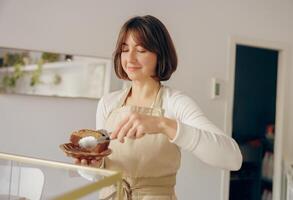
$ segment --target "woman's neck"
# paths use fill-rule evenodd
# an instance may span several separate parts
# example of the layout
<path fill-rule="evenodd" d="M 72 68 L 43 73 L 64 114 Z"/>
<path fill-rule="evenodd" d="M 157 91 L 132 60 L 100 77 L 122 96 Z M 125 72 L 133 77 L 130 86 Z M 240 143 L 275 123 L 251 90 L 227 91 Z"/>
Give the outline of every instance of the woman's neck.
<path fill-rule="evenodd" d="M 151 80 L 153 81 L 144 82 L 144 83 L 136 81 L 132 81 L 131 87 L 132 85 L 131 91 L 129 95 L 127 100 L 127 104 L 142 106 L 144 106 L 148 107 L 154 102 L 158 92 L 161 86 L 159 81 Z"/>

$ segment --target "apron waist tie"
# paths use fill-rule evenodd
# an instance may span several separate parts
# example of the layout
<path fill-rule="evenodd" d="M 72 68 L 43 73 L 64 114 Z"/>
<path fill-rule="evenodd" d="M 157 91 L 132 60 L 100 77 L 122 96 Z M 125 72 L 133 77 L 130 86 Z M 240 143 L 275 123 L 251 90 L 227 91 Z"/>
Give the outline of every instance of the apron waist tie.
<path fill-rule="evenodd" d="M 130 184 L 124 179 L 122 179 L 122 188 L 124 196 L 124 198 L 125 196 L 127 200 L 132 200 L 132 190 Z"/>
<path fill-rule="evenodd" d="M 176 174 L 173 175 L 172 175 L 161 177 L 150 177 L 144 178 L 146 177 L 140 178 L 124 177 L 122 180 L 122 188 L 124 195 L 124 197 L 128 200 L 132 200 L 134 196 L 151 194 L 154 195 L 167 195 L 174 194 L 174 188 L 176 181 Z"/>

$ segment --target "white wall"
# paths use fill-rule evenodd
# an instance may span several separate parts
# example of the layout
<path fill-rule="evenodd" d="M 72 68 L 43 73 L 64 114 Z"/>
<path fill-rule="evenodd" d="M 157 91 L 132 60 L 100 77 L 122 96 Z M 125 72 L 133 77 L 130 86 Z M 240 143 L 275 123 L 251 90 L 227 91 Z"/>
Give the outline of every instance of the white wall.
<path fill-rule="evenodd" d="M 229 37 L 235 35 L 264 40 L 281 42 L 287 44 L 291 47 L 293 43 L 293 2 L 289 0 L 277 1 L 270 0 L 264 1 L 259 0 L 237 1 L 230 0 L 220 1 L 159 1 L 155 0 L 141 1 L 130 0 L 118 1 L 101 1 L 91 0 L 87 1 L 57 0 L 45 1 L 29 0 L 25 1 L 9 0 L 0 0 L 0 46 L 52 51 L 93 56 L 111 57 L 119 29 L 123 22 L 130 17 L 135 15 L 152 14 L 163 21 L 173 37 L 179 55 L 179 68 L 168 84 L 186 92 L 195 99 L 209 118 L 223 129 L 225 124 L 226 98 L 216 101 L 210 100 L 210 78 L 215 77 L 227 80 L 228 68 Z M 10 133 L 17 133 L 21 135 L 27 135 L 31 134 L 38 138 L 40 134 L 47 140 L 53 143 L 45 147 L 51 150 L 39 152 L 23 143 L 19 146 L 19 142 L 13 142 L 18 149 L 1 143 L 0 151 L 16 151 L 57 160 L 65 160 L 55 146 L 67 138 L 70 130 L 81 127 L 94 127 L 96 101 L 91 100 L 69 99 L 8 95 L 1 94 L 0 99 L 0 118 L 1 134 L 8 138 Z M 182 167 L 179 174 L 177 191 L 180 199 L 218 200 L 221 195 L 220 170 L 205 165 L 187 153 L 183 153 Z M 285 132 L 289 134 L 285 138 L 285 156 L 293 159 L 293 133 L 293 122 L 285 126 Z M 286 104 L 287 117 L 286 122 L 293 116 L 293 87 L 288 86 L 293 84 L 288 81 Z M 293 75 L 292 66 L 293 52 L 289 53 L 289 74 Z M 113 81 L 117 86 L 117 81 Z"/>

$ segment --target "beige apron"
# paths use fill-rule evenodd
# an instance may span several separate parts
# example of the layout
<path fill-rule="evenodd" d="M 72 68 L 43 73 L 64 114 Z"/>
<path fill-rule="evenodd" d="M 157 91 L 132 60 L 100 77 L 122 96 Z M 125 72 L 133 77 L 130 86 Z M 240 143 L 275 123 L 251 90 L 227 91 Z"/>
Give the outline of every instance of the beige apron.
<path fill-rule="evenodd" d="M 143 137 L 135 140 L 126 138 L 124 143 L 121 143 L 117 140 L 111 140 L 110 147 L 113 151 L 111 155 L 105 159 L 105 168 L 115 170 L 122 171 L 124 176 L 123 183 L 124 195 L 124 199 L 141 200 L 157 199 L 166 200 L 171 200 L 176 199 L 174 188 L 176 181 L 176 173 L 179 168 L 181 156 L 179 148 L 174 144 L 170 143 L 169 139 L 164 134 L 158 133 L 160 134 L 147 134 Z M 107 118 L 105 128 L 109 131 L 113 131 L 121 120 L 123 119 L 132 112 L 155 116 L 163 116 L 164 112 L 162 108 L 162 92 L 164 88 L 162 86 L 159 91 L 152 107 L 124 106 L 125 101 L 131 89 L 131 88 L 126 89 L 117 108 L 112 111 Z"/>

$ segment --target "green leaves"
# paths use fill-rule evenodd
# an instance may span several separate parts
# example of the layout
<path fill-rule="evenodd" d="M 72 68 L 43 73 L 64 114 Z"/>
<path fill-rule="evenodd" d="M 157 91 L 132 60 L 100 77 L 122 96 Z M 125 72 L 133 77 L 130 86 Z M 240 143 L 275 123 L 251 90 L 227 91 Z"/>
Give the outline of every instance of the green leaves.
<path fill-rule="evenodd" d="M 12 67 L 14 68 L 12 74 L 10 75 L 5 75 L 2 81 L 3 85 L 7 87 L 15 87 L 16 85 L 17 80 L 23 76 L 23 74 L 22 67 L 24 66 L 19 63 L 17 63 Z"/>
<path fill-rule="evenodd" d="M 35 86 L 37 84 L 42 83 L 41 79 L 40 81 L 41 72 L 42 74 L 43 64 L 44 63 L 43 59 L 40 59 L 37 65 L 37 69 L 33 71 L 32 78 L 31 76 L 30 86 Z"/>

